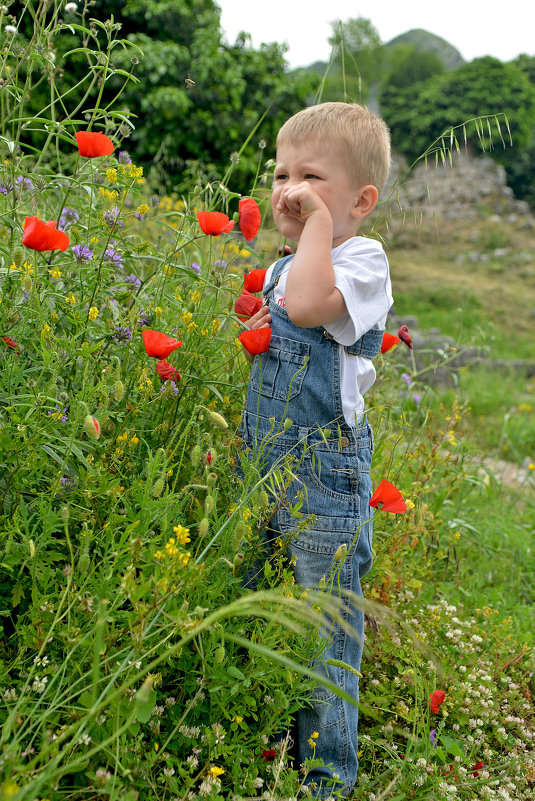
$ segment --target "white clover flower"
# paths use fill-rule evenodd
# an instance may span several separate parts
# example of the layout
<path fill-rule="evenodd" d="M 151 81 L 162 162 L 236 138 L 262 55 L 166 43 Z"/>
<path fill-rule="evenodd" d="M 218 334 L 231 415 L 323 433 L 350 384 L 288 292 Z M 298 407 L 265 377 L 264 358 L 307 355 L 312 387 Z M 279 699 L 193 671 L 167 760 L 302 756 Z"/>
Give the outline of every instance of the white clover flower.
<path fill-rule="evenodd" d="M 11 35 L 16 35 L 18 31 L 16 27 L 12 25 L 5 25 L 4 29 L 6 34 Z"/>
<path fill-rule="evenodd" d="M 78 9 L 78 7 L 76 3 L 72 2 L 67 2 L 65 5 L 65 11 L 68 13 L 76 13 Z"/>

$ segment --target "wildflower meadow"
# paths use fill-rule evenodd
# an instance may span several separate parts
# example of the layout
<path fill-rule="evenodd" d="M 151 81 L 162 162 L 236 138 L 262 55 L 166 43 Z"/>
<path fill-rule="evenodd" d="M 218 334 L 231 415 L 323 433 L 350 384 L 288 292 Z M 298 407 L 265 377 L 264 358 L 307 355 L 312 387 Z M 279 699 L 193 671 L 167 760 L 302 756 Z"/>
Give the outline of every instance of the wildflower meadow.
<path fill-rule="evenodd" d="M 255 454 L 244 453 L 237 434 L 250 368 L 242 349 L 255 356 L 269 346 L 269 331 L 249 331 L 243 323 L 259 308 L 262 273 L 285 244 L 275 237 L 266 202 L 270 165 L 259 147 L 260 168 L 247 195 L 233 191 L 232 164 L 219 181 L 194 183 L 182 197 L 158 190 L 129 155 L 128 138 L 136 119 L 122 108 L 120 87 L 115 102 L 102 102 L 103 88 L 110 77 L 135 80 L 112 65 L 114 51 L 135 52 L 114 20 L 98 20 L 87 12 L 63 23 L 59 3 L 35 3 L 34 38 L 21 44 L 16 19 L 1 9 L 0 258 L 0 597 L 0 798 L 15 801 L 139 800 L 297 798 L 308 766 L 295 763 L 291 740 L 292 720 L 315 681 L 310 661 L 321 653 L 320 626 L 342 613 L 331 593 L 338 564 L 318 589 L 296 587 L 282 540 L 262 569 L 254 592 L 244 586 L 244 572 L 253 563 L 265 522 L 282 503 L 293 467 L 289 461 L 260 479 Z M 367 638 L 361 683 L 360 770 L 354 801 L 409 799 L 532 799 L 535 786 L 533 642 L 498 603 L 461 593 L 457 561 L 477 558 L 474 499 L 492 491 L 472 463 L 462 402 L 433 410 L 426 401 L 428 390 L 411 361 L 412 341 L 406 326 L 385 336 L 369 413 L 377 437 L 374 460 L 375 566 L 366 583 Z M 72 103 L 67 58 L 84 56 L 90 65 L 82 102 Z M 49 97 L 38 115 L 26 113 L 34 85 L 43 82 Z M 60 65 L 55 62 L 54 43 L 63 36 L 80 40 Z M 307 522 L 299 503 L 291 509 L 297 531 Z M 522 499 L 522 513 L 533 519 L 533 501 Z M 314 759 L 314 732 L 310 733 L 310 765 Z"/>

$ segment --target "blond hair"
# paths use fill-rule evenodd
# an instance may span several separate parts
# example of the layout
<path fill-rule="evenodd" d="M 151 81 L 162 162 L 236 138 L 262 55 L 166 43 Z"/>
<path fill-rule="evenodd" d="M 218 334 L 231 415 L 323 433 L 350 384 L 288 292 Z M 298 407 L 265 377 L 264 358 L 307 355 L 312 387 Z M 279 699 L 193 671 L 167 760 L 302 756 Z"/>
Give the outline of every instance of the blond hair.
<path fill-rule="evenodd" d="M 349 172 L 356 186 L 371 184 L 381 191 L 387 179 L 390 166 L 390 132 L 384 121 L 364 106 L 340 102 L 327 102 L 305 108 L 290 118 L 280 129 L 277 138 L 277 146 L 312 141 L 339 142 L 343 149 Z"/>

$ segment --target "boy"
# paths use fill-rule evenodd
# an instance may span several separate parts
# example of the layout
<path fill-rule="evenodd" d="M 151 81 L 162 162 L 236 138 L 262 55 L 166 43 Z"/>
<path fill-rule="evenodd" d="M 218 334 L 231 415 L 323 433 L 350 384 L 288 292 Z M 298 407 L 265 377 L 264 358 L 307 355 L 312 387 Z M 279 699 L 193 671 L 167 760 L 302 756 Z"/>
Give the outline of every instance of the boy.
<path fill-rule="evenodd" d="M 263 289 L 265 306 L 248 321 L 249 328 L 273 328 L 269 350 L 253 361 L 241 433 L 244 440 L 252 449 L 269 435 L 261 469 L 265 471 L 288 454 L 296 455 L 295 478 L 285 496 L 290 504 L 298 492 L 304 497 L 302 513 L 315 516 L 306 530 L 290 537 L 289 549 L 298 585 L 313 589 L 335 569 L 342 589 L 361 595 L 360 578 L 371 569 L 371 482 L 369 474 L 373 444 L 371 430 L 365 417 L 363 396 L 376 379 L 372 359 L 379 352 L 387 313 L 392 303 L 388 264 L 381 244 L 355 234 L 374 208 L 389 171 L 391 138 L 384 122 L 360 105 L 329 102 L 304 109 L 286 122 L 278 134 L 272 200 L 275 223 L 282 236 L 298 243 L 295 255 L 281 259 L 267 271 Z M 315 795 L 325 796 L 337 789 L 349 795 L 357 777 L 357 708 L 318 686 L 311 697 L 311 706 L 300 711 L 297 721 L 299 758 L 322 758 L 326 766 L 312 770 L 306 779 Z M 343 615 L 359 637 L 350 637 L 338 623 L 329 629 L 327 650 L 316 670 L 326 672 L 330 679 L 358 701 L 358 675 L 327 661 L 342 661 L 358 671 L 361 663 L 363 634 L 363 611 L 344 607 Z M 285 501 L 270 521 L 270 537 L 288 534 L 297 527 Z"/>

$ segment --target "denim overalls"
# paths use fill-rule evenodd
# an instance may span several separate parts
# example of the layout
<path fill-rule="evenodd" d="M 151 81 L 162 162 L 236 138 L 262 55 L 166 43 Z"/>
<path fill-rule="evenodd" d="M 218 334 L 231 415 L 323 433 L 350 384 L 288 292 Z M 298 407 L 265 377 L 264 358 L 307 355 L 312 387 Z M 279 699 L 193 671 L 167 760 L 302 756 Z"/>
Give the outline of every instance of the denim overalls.
<path fill-rule="evenodd" d="M 361 596 L 360 578 L 370 570 L 372 563 L 371 542 L 372 524 L 370 467 L 373 445 L 371 428 L 365 419 L 357 430 L 347 425 L 343 415 L 341 395 L 339 346 L 322 327 L 297 328 L 273 298 L 273 290 L 290 256 L 277 261 L 264 294 L 272 319 L 272 334 L 269 351 L 254 359 L 241 428 L 242 438 L 259 459 L 264 475 L 275 462 L 282 463 L 287 454 L 296 455 L 292 468 L 297 478 L 290 484 L 286 497 L 290 504 L 298 491 L 303 493 L 302 514 L 315 514 L 315 521 L 304 531 L 289 538 L 289 556 L 293 557 L 296 582 L 304 588 L 316 589 L 324 576 L 328 580 L 332 568 L 339 571 L 340 586 Z M 300 710 L 297 719 L 299 756 L 301 763 L 308 757 L 322 758 L 329 767 L 313 769 L 306 780 L 318 783 L 320 796 L 331 794 L 321 780 L 336 773 L 341 784 L 332 787 L 348 794 L 356 781 L 358 708 L 318 686 L 311 696 L 312 707 Z M 325 632 L 329 644 L 320 663 L 313 666 L 320 672 L 326 672 L 331 680 L 358 701 L 358 676 L 340 667 L 325 664 L 327 660 L 340 660 L 360 670 L 364 626 L 363 611 L 346 608 L 343 615 L 359 637 L 350 637 L 338 623 Z M 373 359 L 380 350 L 383 331 L 371 330 L 346 350 Z M 299 520 L 290 515 L 284 502 L 269 523 L 270 537 L 283 536 L 296 529 Z M 335 554 L 344 543 L 349 552 L 342 564 L 334 563 Z M 314 753 L 308 742 L 315 731 L 318 735 Z M 319 431 L 332 431 L 326 440 Z"/>

